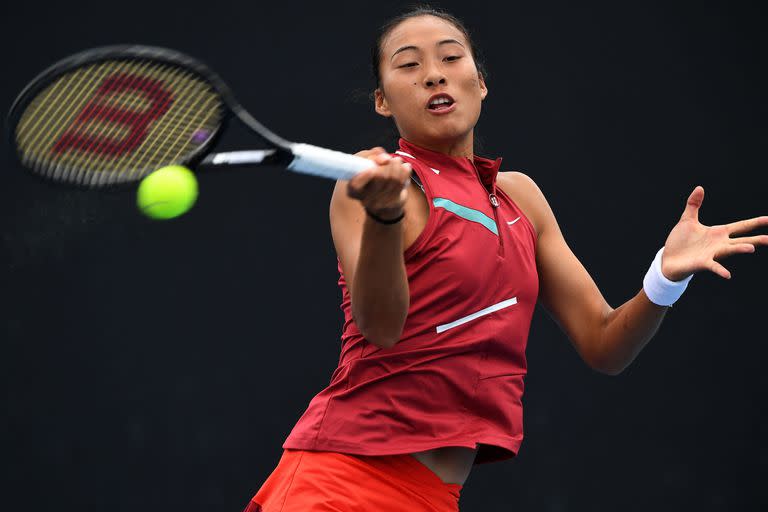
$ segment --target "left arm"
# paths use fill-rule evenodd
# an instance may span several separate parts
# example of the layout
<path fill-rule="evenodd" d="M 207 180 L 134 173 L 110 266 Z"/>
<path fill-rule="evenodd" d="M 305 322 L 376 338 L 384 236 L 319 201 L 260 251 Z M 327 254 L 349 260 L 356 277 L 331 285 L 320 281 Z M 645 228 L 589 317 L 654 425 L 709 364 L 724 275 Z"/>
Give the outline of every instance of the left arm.
<path fill-rule="evenodd" d="M 538 233 L 536 256 L 540 284 L 539 297 L 542 304 L 565 333 L 582 359 L 595 370 L 611 375 L 617 375 L 630 364 L 657 331 L 668 308 L 652 303 L 643 289 L 615 310 L 606 301 L 589 274 L 567 245 L 552 210 L 543 194 L 533 180 L 524 174 L 515 172 L 497 183 L 507 192 L 509 188 L 527 206 Z M 707 227 L 698 223 L 698 211 L 703 200 L 704 188 L 696 187 L 689 198 L 683 215 L 666 240 L 662 263 L 662 275 L 673 281 L 680 281 L 698 270 L 710 270 L 725 278 L 730 278 L 730 272 L 714 259 L 738 253 L 754 252 L 756 245 L 768 245 L 768 235 L 730 238 L 730 234 L 751 230 L 761 226 L 768 226 L 768 217 L 759 217 L 720 226 Z"/>

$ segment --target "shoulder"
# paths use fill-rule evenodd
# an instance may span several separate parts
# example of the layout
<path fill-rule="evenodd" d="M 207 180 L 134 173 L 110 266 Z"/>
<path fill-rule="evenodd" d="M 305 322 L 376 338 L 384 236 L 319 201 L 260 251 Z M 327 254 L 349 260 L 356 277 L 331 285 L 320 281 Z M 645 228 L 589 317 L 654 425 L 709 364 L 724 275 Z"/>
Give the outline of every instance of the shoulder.
<path fill-rule="evenodd" d="M 542 191 L 531 177 L 519 171 L 506 171 L 497 173 L 497 186 L 516 203 L 535 228 L 537 235 L 541 235 L 543 229 L 551 214 L 551 210 Z"/>
<path fill-rule="evenodd" d="M 500 171 L 497 176 L 497 182 L 504 190 L 506 194 L 507 191 L 505 187 L 514 187 L 526 189 L 530 192 L 534 189 L 538 189 L 538 187 L 531 177 L 519 171 Z"/>

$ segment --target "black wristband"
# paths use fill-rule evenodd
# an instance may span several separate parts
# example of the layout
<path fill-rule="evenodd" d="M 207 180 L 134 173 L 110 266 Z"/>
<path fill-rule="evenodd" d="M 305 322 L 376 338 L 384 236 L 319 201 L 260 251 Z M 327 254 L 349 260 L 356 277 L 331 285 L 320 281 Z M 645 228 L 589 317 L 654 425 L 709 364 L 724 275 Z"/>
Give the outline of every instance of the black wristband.
<path fill-rule="evenodd" d="M 379 217 L 371 212 L 366 208 L 365 209 L 366 213 L 374 220 L 382 224 L 393 224 L 399 222 L 404 217 L 405 213 L 404 209 L 399 216 L 393 219 L 389 220 L 383 219 Z"/>

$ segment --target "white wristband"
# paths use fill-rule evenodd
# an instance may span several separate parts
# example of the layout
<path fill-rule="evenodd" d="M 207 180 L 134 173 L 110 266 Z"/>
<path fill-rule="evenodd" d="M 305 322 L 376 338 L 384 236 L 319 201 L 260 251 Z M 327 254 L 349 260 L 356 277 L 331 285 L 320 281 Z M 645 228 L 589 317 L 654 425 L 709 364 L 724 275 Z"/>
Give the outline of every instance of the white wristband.
<path fill-rule="evenodd" d="M 672 281 L 665 277 L 661 270 L 662 255 L 664 248 L 663 246 L 657 253 L 643 280 L 643 288 L 650 301 L 661 306 L 670 306 L 679 299 L 687 287 L 688 283 L 692 279 L 693 274 L 682 280 L 678 281 Z"/>

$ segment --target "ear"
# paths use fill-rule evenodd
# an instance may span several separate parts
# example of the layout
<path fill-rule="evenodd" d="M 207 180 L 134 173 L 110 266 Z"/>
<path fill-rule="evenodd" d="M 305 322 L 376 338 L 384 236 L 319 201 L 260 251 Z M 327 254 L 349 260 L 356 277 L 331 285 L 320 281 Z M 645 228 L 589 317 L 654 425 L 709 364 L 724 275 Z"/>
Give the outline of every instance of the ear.
<path fill-rule="evenodd" d="M 488 93 L 488 90 L 483 77 L 481 73 L 478 72 L 478 79 L 479 85 L 481 92 L 481 100 L 484 100 Z"/>
<path fill-rule="evenodd" d="M 374 92 L 375 110 L 377 113 L 385 117 L 390 117 L 393 115 L 389 109 L 386 98 L 384 96 L 383 91 L 378 87 Z"/>

